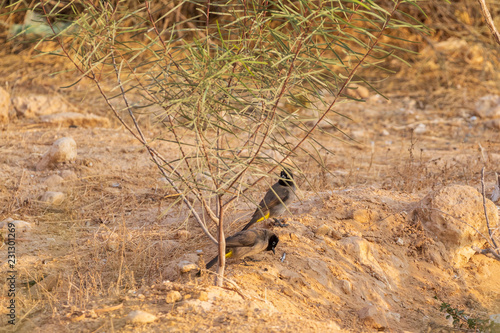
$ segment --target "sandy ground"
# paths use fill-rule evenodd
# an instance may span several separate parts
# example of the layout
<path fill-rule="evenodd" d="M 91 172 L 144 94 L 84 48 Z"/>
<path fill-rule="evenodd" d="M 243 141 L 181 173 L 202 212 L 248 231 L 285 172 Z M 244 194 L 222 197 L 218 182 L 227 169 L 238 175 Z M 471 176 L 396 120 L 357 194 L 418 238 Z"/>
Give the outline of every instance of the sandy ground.
<path fill-rule="evenodd" d="M 204 273 L 201 278 L 179 272 L 176 265 L 182 260 L 199 261 L 196 250 L 203 250 L 202 260 L 210 260 L 216 249 L 204 236 L 192 219 L 188 219 L 183 205 L 164 213 L 175 200 L 174 192 L 166 186 L 144 148 L 107 114 L 105 104 L 83 83 L 72 88 L 71 97 L 64 97 L 80 112 L 110 117 L 110 128 L 51 126 L 34 119 L 18 118 L 3 126 L 0 132 L 0 219 L 10 218 L 29 222 L 31 227 L 17 235 L 17 323 L 13 328 L 6 320 L 7 285 L 3 285 L 0 330 L 26 332 L 212 332 L 221 331 L 244 332 L 354 332 L 384 330 L 394 332 L 451 331 L 450 323 L 438 308 L 443 301 L 479 319 L 500 313 L 500 262 L 478 254 L 459 267 L 438 250 L 444 247 L 412 217 L 412 209 L 426 195 L 445 186 L 461 183 L 480 190 L 480 169 L 486 167 L 486 192 L 491 192 L 500 156 L 500 134 L 494 118 L 477 116 L 475 103 L 479 97 L 465 88 L 456 88 L 453 103 L 443 103 L 396 92 L 389 102 L 371 93 L 365 103 L 345 103 L 337 109 L 353 119 L 333 118 L 333 122 L 353 139 L 346 144 L 320 134 L 323 144 L 335 153 L 325 157 L 329 173 L 319 172 L 304 155 L 295 161 L 306 171 L 296 176 L 299 187 L 298 198 L 286 215 L 287 228 L 270 227 L 281 237 L 276 255 L 263 253 L 247 264 L 230 262 L 226 272 L 230 281 L 222 288 L 213 287 L 213 273 Z M 1 82 L 11 82 L 9 90 L 12 96 L 33 93 L 66 96 L 60 79 L 46 78 L 56 64 L 5 58 Z M 71 137 L 76 141 L 78 154 L 75 161 L 58 165 L 52 169 L 36 171 L 34 166 L 57 138 Z M 242 205 L 242 209 L 230 211 L 229 233 L 238 231 L 253 210 L 252 205 Z M 127 315 L 134 310 L 143 310 L 158 317 L 153 323 L 134 325 L 127 322 Z M 62 204 L 49 206 L 39 200 L 46 190 L 63 192 L 66 196 Z M 62 176 L 62 181 L 54 184 L 47 180 L 52 175 Z M 261 186 L 251 194 L 258 200 L 265 188 Z M 1 279 L 6 277 L 7 262 L 2 260 Z M 158 144 L 158 148 L 167 155 L 171 146 Z M 171 303 L 178 291 L 181 298 Z M 157 130 L 152 124 L 148 129 L 152 133 Z"/>

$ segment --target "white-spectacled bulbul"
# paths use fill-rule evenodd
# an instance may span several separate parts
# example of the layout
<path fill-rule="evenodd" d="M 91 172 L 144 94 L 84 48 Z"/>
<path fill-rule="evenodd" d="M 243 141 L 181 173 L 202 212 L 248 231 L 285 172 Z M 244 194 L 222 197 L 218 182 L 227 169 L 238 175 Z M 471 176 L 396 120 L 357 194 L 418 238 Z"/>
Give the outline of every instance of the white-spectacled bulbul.
<path fill-rule="evenodd" d="M 275 249 L 280 239 L 271 231 L 264 229 L 254 229 L 252 230 L 247 230 L 238 232 L 232 236 L 226 238 L 226 258 L 239 259 L 254 255 L 263 251 L 273 251 L 275 254 Z M 217 256 L 205 265 L 207 270 L 214 265 L 218 260 L 218 256 Z"/>
<path fill-rule="evenodd" d="M 250 221 L 242 230 L 246 230 L 251 227 L 255 223 L 260 222 L 270 218 L 274 219 L 275 223 L 282 227 L 285 226 L 279 222 L 276 218 L 285 212 L 286 206 L 292 202 L 295 195 L 295 186 L 292 173 L 288 169 L 283 169 L 280 174 L 280 178 L 278 182 L 273 185 L 267 192 L 254 213 Z"/>

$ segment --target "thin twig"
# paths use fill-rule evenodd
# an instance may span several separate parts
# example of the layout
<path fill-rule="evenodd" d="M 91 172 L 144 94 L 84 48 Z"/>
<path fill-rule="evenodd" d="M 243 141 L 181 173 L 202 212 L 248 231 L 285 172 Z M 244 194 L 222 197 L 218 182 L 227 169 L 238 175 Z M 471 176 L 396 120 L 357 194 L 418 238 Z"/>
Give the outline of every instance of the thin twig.
<path fill-rule="evenodd" d="M 489 220 L 487 212 L 486 203 L 485 191 L 484 178 L 485 167 L 483 167 L 481 171 L 481 177 L 482 195 L 484 212 L 487 226 L 489 235 L 494 248 L 498 250 L 498 246 L 495 240 L 492 235 L 492 229 L 490 226 Z"/>
<path fill-rule="evenodd" d="M 216 284 L 217 286 L 222 287 L 225 267 L 225 259 L 226 243 L 224 235 L 224 227 L 223 222 L 224 208 L 222 204 L 222 198 L 223 194 L 217 194 L 217 203 L 219 220 L 218 231 L 218 251 L 219 255 L 218 264 L 218 268 L 217 272 L 218 274 Z"/>

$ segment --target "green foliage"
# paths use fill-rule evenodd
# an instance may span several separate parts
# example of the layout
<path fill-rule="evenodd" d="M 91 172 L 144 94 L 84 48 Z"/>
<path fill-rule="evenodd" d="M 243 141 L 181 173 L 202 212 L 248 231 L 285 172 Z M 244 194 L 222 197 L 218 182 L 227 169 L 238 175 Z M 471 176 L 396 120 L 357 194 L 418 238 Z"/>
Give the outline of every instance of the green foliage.
<path fill-rule="evenodd" d="M 475 318 L 468 314 L 466 314 L 464 310 L 460 310 L 441 300 L 440 311 L 447 313 L 446 319 L 453 318 L 453 327 L 459 328 L 472 329 L 479 332 L 488 332 L 492 330 L 495 324 L 488 319 Z M 437 296 L 433 297 L 438 300 Z"/>

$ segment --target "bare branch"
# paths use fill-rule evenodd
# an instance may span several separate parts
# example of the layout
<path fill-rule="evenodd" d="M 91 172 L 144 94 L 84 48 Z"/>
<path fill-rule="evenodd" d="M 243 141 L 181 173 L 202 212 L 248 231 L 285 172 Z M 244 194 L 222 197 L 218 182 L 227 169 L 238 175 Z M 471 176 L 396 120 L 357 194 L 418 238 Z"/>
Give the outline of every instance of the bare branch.
<path fill-rule="evenodd" d="M 481 177 L 482 195 L 484 212 L 487 226 L 490 239 L 492 244 L 495 249 L 498 249 L 498 246 L 495 240 L 492 235 L 492 229 L 490 226 L 489 220 L 487 212 L 486 201 L 485 193 L 484 176 L 485 167 L 483 167 L 481 171 Z"/>
<path fill-rule="evenodd" d="M 500 34 L 496 28 L 494 24 L 494 22 L 488 9 L 485 0 L 478 0 L 481 10 L 482 14 L 485 19 L 488 26 L 496 42 L 500 45 Z"/>

